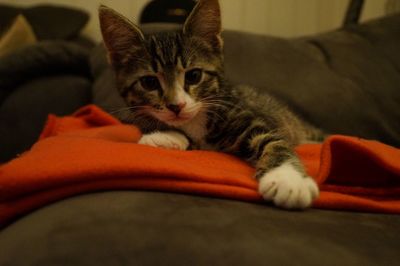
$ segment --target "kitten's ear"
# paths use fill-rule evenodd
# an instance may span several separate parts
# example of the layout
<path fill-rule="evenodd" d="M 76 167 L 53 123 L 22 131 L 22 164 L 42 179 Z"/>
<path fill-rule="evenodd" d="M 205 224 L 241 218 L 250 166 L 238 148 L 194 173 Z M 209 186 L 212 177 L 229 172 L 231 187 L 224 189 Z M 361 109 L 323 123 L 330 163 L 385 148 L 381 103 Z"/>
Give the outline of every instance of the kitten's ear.
<path fill-rule="evenodd" d="M 140 29 L 133 23 L 123 16 L 112 9 L 102 5 L 99 8 L 99 16 L 100 26 L 104 42 L 106 47 L 108 51 L 108 57 L 112 64 L 120 63 L 127 54 L 134 52 L 143 48 L 144 42 L 144 36 Z"/>
<path fill-rule="evenodd" d="M 221 19 L 220 8 L 218 0 L 199 0 L 187 19 L 183 27 L 183 32 L 185 35 L 198 37 L 203 39 L 211 44 L 218 49 L 222 49 L 223 43 L 221 36 Z"/>

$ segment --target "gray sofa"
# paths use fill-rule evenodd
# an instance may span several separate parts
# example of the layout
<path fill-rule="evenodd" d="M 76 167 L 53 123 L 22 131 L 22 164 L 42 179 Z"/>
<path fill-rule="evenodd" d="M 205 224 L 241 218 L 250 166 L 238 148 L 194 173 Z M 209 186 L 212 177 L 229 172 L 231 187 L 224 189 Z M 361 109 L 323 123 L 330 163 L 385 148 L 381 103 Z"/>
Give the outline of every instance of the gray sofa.
<path fill-rule="evenodd" d="M 45 206 L 17 220 L 0 231 L 0 265 L 243 265 L 397 265 L 400 260 L 400 215 L 334 211 L 311 209 L 301 212 L 283 211 L 266 204 L 255 204 L 236 201 L 179 194 L 145 191 L 106 191 L 76 196 Z M 351 135 L 377 140 L 400 147 L 400 14 L 322 34 L 290 40 L 230 31 L 224 33 L 225 42 L 226 74 L 233 83 L 247 83 L 274 94 L 309 121 L 329 132 Z M 92 102 L 108 110 L 118 109 L 123 103 L 113 88 L 112 73 L 105 61 L 104 49 L 100 46 L 91 51 L 90 66 L 93 75 Z M 51 107 L 42 105 L 35 108 L 52 112 Z M 70 99 L 51 98 L 54 101 Z"/>

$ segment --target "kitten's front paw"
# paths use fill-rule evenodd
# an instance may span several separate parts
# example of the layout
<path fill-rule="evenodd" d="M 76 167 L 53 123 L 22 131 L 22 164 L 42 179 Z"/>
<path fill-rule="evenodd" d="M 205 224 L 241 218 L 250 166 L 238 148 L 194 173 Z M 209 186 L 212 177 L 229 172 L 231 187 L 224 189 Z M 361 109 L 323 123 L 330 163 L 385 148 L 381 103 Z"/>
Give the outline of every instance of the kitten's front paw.
<path fill-rule="evenodd" d="M 276 206 L 289 209 L 303 209 L 309 207 L 313 201 L 319 194 L 319 190 L 317 185 L 311 177 L 304 177 L 301 172 L 295 169 L 295 167 L 289 163 L 284 163 L 284 164 L 264 174 L 259 181 L 259 192 L 266 201 L 273 201 Z"/>
<path fill-rule="evenodd" d="M 163 131 L 161 132 L 155 132 L 148 134 L 143 135 L 141 139 L 140 139 L 138 143 L 155 147 L 160 147 L 168 149 L 185 150 L 189 147 L 189 142 L 187 138 L 182 134 L 178 132 L 174 131 Z"/>

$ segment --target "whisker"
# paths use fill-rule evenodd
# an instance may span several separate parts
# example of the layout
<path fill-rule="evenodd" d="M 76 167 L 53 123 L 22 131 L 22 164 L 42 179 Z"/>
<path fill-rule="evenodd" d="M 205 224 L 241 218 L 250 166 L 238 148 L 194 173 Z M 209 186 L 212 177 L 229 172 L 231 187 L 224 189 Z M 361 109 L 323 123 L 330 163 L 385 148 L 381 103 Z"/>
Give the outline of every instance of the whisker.
<path fill-rule="evenodd" d="M 223 108 L 236 108 L 240 110 L 244 110 L 243 107 L 237 104 L 231 102 L 219 100 L 207 100 L 209 101 L 205 101 L 204 104 L 212 107 L 213 106 L 217 106 Z"/>
<path fill-rule="evenodd" d="M 120 112 L 127 111 L 131 111 L 139 109 L 142 109 L 146 107 L 147 106 L 129 106 L 131 107 L 127 107 L 116 109 L 117 110 L 108 111 L 109 114 L 114 114 Z"/>

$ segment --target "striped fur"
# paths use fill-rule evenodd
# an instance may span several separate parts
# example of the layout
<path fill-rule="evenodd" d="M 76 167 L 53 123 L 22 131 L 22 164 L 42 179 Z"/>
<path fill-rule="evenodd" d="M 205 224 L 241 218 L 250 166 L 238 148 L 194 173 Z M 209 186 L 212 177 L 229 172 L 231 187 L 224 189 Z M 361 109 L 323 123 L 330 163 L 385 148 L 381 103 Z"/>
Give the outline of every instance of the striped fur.
<path fill-rule="evenodd" d="M 309 180 L 302 165 L 293 150 L 294 146 L 309 139 L 322 136 L 319 131 L 303 122 L 275 99 L 267 94 L 260 95 L 252 88 L 244 86 L 231 86 L 224 78 L 219 4 L 217 0 L 200 0 L 181 31 L 144 35 L 137 27 L 117 13 L 105 7 L 100 7 L 100 20 L 104 41 L 109 53 L 110 61 L 115 70 L 119 90 L 131 108 L 133 116 L 152 122 L 142 124 L 142 130 L 147 133 L 156 130 L 175 130 L 185 135 L 192 142 L 192 147 L 202 149 L 211 149 L 236 155 L 253 164 L 257 168 L 256 178 L 262 179 L 271 171 L 285 165 L 281 172 L 293 172 L 302 178 Z M 292 200 L 282 201 L 282 206 L 289 208 L 302 208 L 308 206 L 311 202 L 297 203 L 305 201 L 299 196 Z M 274 181 L 268 185 L 266 195 L 272 195 L 270 200 L 275 200 L 274 195 L 282 194 Z M 195 84 L 188 83 L 190 71 L 201 70 L 201 80 Z M 149 87 L 142 79 L 149 76 L 158 79 L 158 85 Z M 180 102 L 186 105 L 176 113 L 171 106 L 177 106 Z M 315 197 L 315 186 L 311 190 L 311 199 Z M 277 190 L 271 194 L 271 189 Z M 259 190 L 265 191 L 265 187 Z"/>

